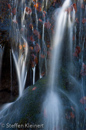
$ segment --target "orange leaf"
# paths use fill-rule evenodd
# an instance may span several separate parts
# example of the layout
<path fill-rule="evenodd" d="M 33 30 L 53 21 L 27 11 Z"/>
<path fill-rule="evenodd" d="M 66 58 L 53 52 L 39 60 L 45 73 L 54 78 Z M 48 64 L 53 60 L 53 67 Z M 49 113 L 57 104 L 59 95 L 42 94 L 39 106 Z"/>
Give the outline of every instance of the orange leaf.
<path fill-rule="evenodd" d="M 44 22 L 40 19 L 39 20 L 40 22 Z"/>
<path fill-rule="evenodd" d="M 37 87 L 35 87 L 31 90 L 33 91 L 37 89 Z"/>
<path fill-rule="evenodd" d="M 22 49 L 22 45 L 19 45 L 19 49 L 21 50 Z"/>
<path fill-rule="evenodd" d="M 30 48 L 31 52 L 33 49 L 32 45 Z"/>

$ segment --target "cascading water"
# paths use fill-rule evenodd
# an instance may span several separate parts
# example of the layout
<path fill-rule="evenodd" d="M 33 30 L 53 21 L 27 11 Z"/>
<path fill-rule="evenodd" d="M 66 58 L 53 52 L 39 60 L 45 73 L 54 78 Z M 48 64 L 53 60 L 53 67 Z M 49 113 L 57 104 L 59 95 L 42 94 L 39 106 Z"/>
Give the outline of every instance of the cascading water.
<path fill-rule="evenodd" d="M 67 11 L 64 11 L 71 5 L 70 0 L 66 0 L 63 5 L 58 14 L 58 16 L 55 16 L 56 20 L 55 27 L 55 34 L 53 40 L 53 45 L 52 58 L 50 70 L 50 74 L 49 83 L 48 82 L 49 89 L 43 105 L 43 108 L 46 113 L 46 119 L 44 119 L 45 121 L 45 129 L 48 130 L 55 130 L 53 129 L 59 130 L 60 128 L 59 129 L 60 123 L 64 124 L 63 123 L 59 121 L 62 120 L 62 117 L 61 117 L 63 113 L 61 101 L 58 95 L 55 91 L 56 91 L 56 85 L 58 84 L 58 80 L 60 64 L 60 59 L 62 43 L 63 38 L 67 22 Z M 71 35 L 71 30 L 70 32 L 70 37 Z M 62 127 L 64 126 L 61 126 L 61 129 L 63 129 Z M 56 12 L 55 14 L 57 14 Z"/>
<path fill-rule="evenodd" d="M 10 49 L 10 65 L 11 69 L 10 67 L 10 72 L 11 84 L 11 97 L 12 95 L 12 79 L 13 81 L 12 76 L 12 53 Z"/>
<path fill-rule="evenodd" d="M 21 53 L 20 57 L 15 54 L 17 53 L 12 50 L 13 56 L 15 62 L 17 73 L 19 85 L 19 97 L 21 97 L 22 96 L 25 85 L 27 73 L 26 66 L 26 62 L 28 51 L 27 41 L 26 43 L 25 41 L 26 45 L 25 53 L 24 55 L 22 51 L 22 55 Z"/>
<path fill-rule="evenodd" d="M 0 44 L 0 87 L 1 85 L 1 74 L 2 62 L 4 50 L 4 46 L 3 48 Z"/>
<path fill-rule="evenodd" d="M 15 41 L 17 45 L 15 45 L 15 48 L 12 44 L 12 50 L 13 58 L 15 63 L 16 71 L 18 79 L 19 87 L 19 97 L 20 97 L 22 96 L 26 81 L 27 73 L 27 69 L 26 64 L 28 53 L 28 44 L 26 38 L 26 33 L 25 18 L 25 14 L 27 14 L 26 9 L 25 3 L 24 2 L 26 1 L 21 1 L 21 6 L 20 6 L 22 11 L 21 12 L 21 25 L 18 25 L 17 21 L 15 25 L 14 19 L 16 22 L 17 20 L 16 21 L 17 14 L 14 14 L 13 19 L 13 27 L 14 25 L 13 31 L 15 35 Z M 15 0 L 16 9 L 17 11 L 18 6 L 18 2 L 16 1 Z M 21 31 L 22 28 L 22 33 Z M 14 39 L 14 36 L 13 37 Z"/>
<path fill-rule="evenodd" d="M 35 83 L 35 77 L 36 67 L 35 65 L 33 69 L 32 67 L 33 73 L 33 86 Z"/>

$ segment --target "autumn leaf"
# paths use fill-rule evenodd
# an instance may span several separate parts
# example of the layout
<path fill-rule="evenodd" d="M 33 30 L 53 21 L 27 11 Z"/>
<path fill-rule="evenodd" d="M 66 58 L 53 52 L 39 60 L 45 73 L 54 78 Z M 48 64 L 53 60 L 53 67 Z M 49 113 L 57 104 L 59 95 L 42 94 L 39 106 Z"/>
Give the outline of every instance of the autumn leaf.
<path fill-rule="evenodd" d="M 70 112 L 71 119 L 72 117 L 74 120 L 75 116 L 73 112 L 72 112 Z"/>
<path fill-rule="evenodd" d="M 26 43 L 24 43 L 23 46 L 24 49 L 26 47 Z"/>
<path fill-rule="evenodd" d="M 86 19 L 85 17 L 82 21 L 83 24 L 86 23 Z"/>
<path fill-rule="evenodd" d="M 34 61 L 30 61 L 31 67 L 32 68 L 36 67 L 35 66 L 35 62 Z"/>
<path fill-rule="evenodd" d="M 33 47 L 31 46 L 29 47 L 31 51 L 33 51 Z"/>
<path fill-rule="evenodd" d="M 17 14 L 16 13 L 16 8 L 13 8 L 12 11 L 13 15 Z"/>
<path fill-rule="evenodd" d="M 41 58 L 45 58 L 45 55 L 41 54 L 40 58 L 41 56 Z"/>
<path fill-rule="evenodd" d="M 31 14 L 32 12 L 31 8 L 29 7 L 27 7 L 25 8 L 26 14 Z"/>
<path fill-rule="evenodd" d="M 38 3 L 34 4 L 34 6 L 36 9 L 36 10 L 40 12 L 41 11 L 42 11 L 41 5 L 38 1 Z"/>
<path fill-rule="evenodd" d="M 42 72 L 41 74 L 42 78 L 45 74 L 45 72 Z"/>
<path fill-rule="evenodd" d="M 10 4 L 6 4 L 8 5 L 8 9 L 11 9 L 11 5 Z"/>
<path fill-rule="evenodd" d="M 34 36 L 30 36 L 30 39 L 33 43 L 35 41 L 33 37 Z"/>
<path fill-rule="evenodd" d="M 73 56 L 78 57 L 81 51 L 81 48 L 78 46 L 76 46 L 75 51 L 73 55 Z"/>
<path fill-rule="evenodd" d="M 31 24 L 30 23 L 29 28 L 33 30 L 33 24 Z"/>
<path fill-rule="evenodd" d="M 75 14 L 77 11 L 77 7 L 75 3 L 74 2 L 73 6 L 75 10 Z"/>
<path fill-rule="evenodd" d="M 37 87 L 35 87 L 31 90 L 33 91 L 37 89 Z"/>
<path fill-rule="evenodd" d="M 39 21 L 42 22 L 44 22 L 40 19 L 39 17 Z"/>
<path fill-rule="evenodd" d="M 38 53 L 41 49 L 39 44 L 37 42 L 34 48 L 35 52 Z"/>
<path fill-rule="evenodd" d="M 19 49 L 21 50 L 22 49 L 22 45 L 19 45 Z"/>

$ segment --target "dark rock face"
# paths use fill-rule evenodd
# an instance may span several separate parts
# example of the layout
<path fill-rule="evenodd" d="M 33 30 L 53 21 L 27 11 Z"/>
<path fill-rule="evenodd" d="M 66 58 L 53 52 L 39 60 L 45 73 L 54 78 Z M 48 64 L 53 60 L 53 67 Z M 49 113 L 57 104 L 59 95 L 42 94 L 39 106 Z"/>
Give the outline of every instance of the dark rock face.
<path fill-rule="evenodd" d="M 11 19 L 10 14 L 11 12 L 9 4 L 9 0 L 5 0 L 7 1 L 0 1 L 0 45 L 3 46 L 4 46 L 4 51 L 2 63 L 1 78 L 0 89 L 0 93 L 2 94 L 0 94 L 2 98 L 0 100 L 0 104 L 6 103 L 7 102 L 14 101 L 15 99 L 18 95 L 18 87 L 17 76 L 13 59 L 11 52 L 11 44 L 13 41 L 9 35 L 10 33 L 9 34 L 11 27 Z M 33 75 L 31 63 L 28 68 L 28 72 L 26 84 L 26 88 L 28 85 L 32 85 L 32 79 Z M 55 10 L 56 6 L 51 6 L 53 2 L 53 0 L 50 0 L 48 4 L 48 17 L 51 17 L 53 10 Z M 50 38 L 52 34 L 51 30 L 49 28 L 49 30 L 45 28 L 45 41 L 49 42 L 45 44 L 49 44 L 50 42 Z M 37 63 L 36 70 L 36 82 L 39 78 L 39 67 Z M 33 13 L 32 15 L 34 28 L 36 26 L 35 17 L 35 13 L 33 8 Z M 42 34 L 42 29 L 43 25 L 39 22 L 39 29 L 41 36 Z M 43 65 L 42 66 L 43 70 L 42 75 L 45 75 L 44 60 L 43 58 L 42 61 Z M 38 14 L 38 17 L 43 19 L 42 13 L 40 11 Z M 27 28 L 29 28 L 28 18 L 26 15 L 26 21 L 28 24 Z M 29 34 L 30 32 L 30 36 L 32 33 L 30 28 L 28 31 L 28 36 Z M 37 36 L 34 36 L 35 41 L 38 42 Z M 36 55 L 36 53 L 34 50 L 30 53 Z M 6 99 L 5 100 L 2 96 L 4 93 L 6 97 Z M 29 41 L 30 46 L 33 47 L 32 42 Z M 59 2 L 59 5 L 57 0 L 57 6 L 61 5 L 60 4 Z M 32 58 L 30 60 L 34 61 L 32 59 Z M 41 2 L 43 1 L 38 1 Z M 12 68 L 12 73 L 11 71 Z M 20 19 L 20 16 L 19 17 Z M 49 49 L 48 50 L 49 52 Z M 38 58 L 38 55 L 37 56 Z"/>

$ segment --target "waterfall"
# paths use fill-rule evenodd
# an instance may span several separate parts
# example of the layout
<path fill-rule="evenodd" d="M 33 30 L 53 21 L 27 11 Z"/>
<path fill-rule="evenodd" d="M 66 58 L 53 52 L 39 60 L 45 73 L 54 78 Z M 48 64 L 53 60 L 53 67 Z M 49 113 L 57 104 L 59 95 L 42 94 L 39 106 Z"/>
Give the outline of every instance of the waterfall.
<path fill-rule="evenodd" d="M 27 73 L 27 65 L 26 61 L 27 63 L 28 51 L 29 51 L 28 47 L 27 38 L 26 39 L 27 34 L 26 23 L 25 18 L 25 14 L 28 15 L 27 10 L 26 12 L 26 7 L 25 0 L 23 0 L 20 2 L 20 6 L 18 7 L 18 1 L 15 0 L 14 3 L 15 8 L 16 6 L 15 10 L 16 8 L 16 13 L 12 14 L 12 25 L 11 30 L 12 34 L 12 38 L 15 39 L 15 43 L 14 44 L 12 40 L 11 49 L 12 53 L 14 62 L 15 64 L 16 72 L 18 80 L 19 90 L 19 97 L 21 97 L 22 96 L 26 81 Z M 20 14 L 21 18 L 21 19 L 18 20 L 20 21 L 17 21 Z M 18 8 L 20 9 L 20 12 L 17 13 Z"/>
<path fill-rule="evenodd" d="M 60 10 L 60 11 L 57 17 L 56 16 L 55 30 L 55 34 L 53 40 L 53 46 L 52 59 L 50 69 L 50 81 L 49 79 L 50 83 L 49 83 L 52 90 L 53 90 L 55 86 L 56 73 L 57 71 L 57 75 L 59 75 L 59 61 L 60 55 L 62 44 L 62 42 L 63 38 L 66 25 L 67 21 L 66 23 L 67 17 L 67 12 L 65 11 L 70 4 L 70 0 L 66 0 L 61 9 Z M 58 78 L 58 76 L 56 77 Z"/>
<path fill-rule="evenodd" d="M 33 73 L 33 86 L 35 83 L 35 77 L 36 67 L 35 65 L 33 69 L 32 67 Z"/>
<path fill-rule="evenodd" d="M 27 71 L 26 62 L 28 54 L 28 46 L 26 41 L 24 38 L 25 42 L 26 45 L 24 46 L 26 46 L 25 49 L 24 55 L 23 52 L 18 56 L 16 52 L 13 51 L 15 50 L 12 50 L 12 52 L 15 64 L 16 68 L 17 75 L 18 79 L 19 87 L 19 97 L 21 97 L 22 96 L 26 81 Z"/>
<path fill-rule="evenodd" d="M 59 10 L 60 10 L 58 14 L 58 16 L 57 14 L 56 16 L 57 12 L 55 12 L 55 20 L 56 18 L 55 25 L 55 33 L 53 39 L 53 44 L 52 57 L 50 69 L 49 84 L 48 82 L 49 89 L 47 95 L 43 104 L 43 110 L 46 111 L 46 118 L 44 118 L 45 125 L 45 129 L 48 130 L 54 130 L 54 129 L 58 130 L 60 129 L 59 127 L 61 122 L 63 125 L 62 121 L 63 117 L 62 119 L 63 112 L 62 107 L 63 109 L 62 104 L 60 98 L 57 92 L 56 91 L 56 86 L 58 82 L 59 71 L 60 65 L 60 59 L 62 44 L 63 39 L 65 31 L 65 30 L 67 23 L 67 11 L 65 11 L 70 5 L 71 4 L 70 0 L 66 0 L 63 5 Z M 69 33 L 70 31 L 70 38 L 72 37 L 71 32 L 72 31 L 71 28 L 73 27 L 71 27 Z M 61 129 L 63 129 L 63 126 L 61 126 Z M 70 17 L 69 20 L 70 22 Z M 71 25 L 72 25 L 71 23 L 70 27 Z"/>

